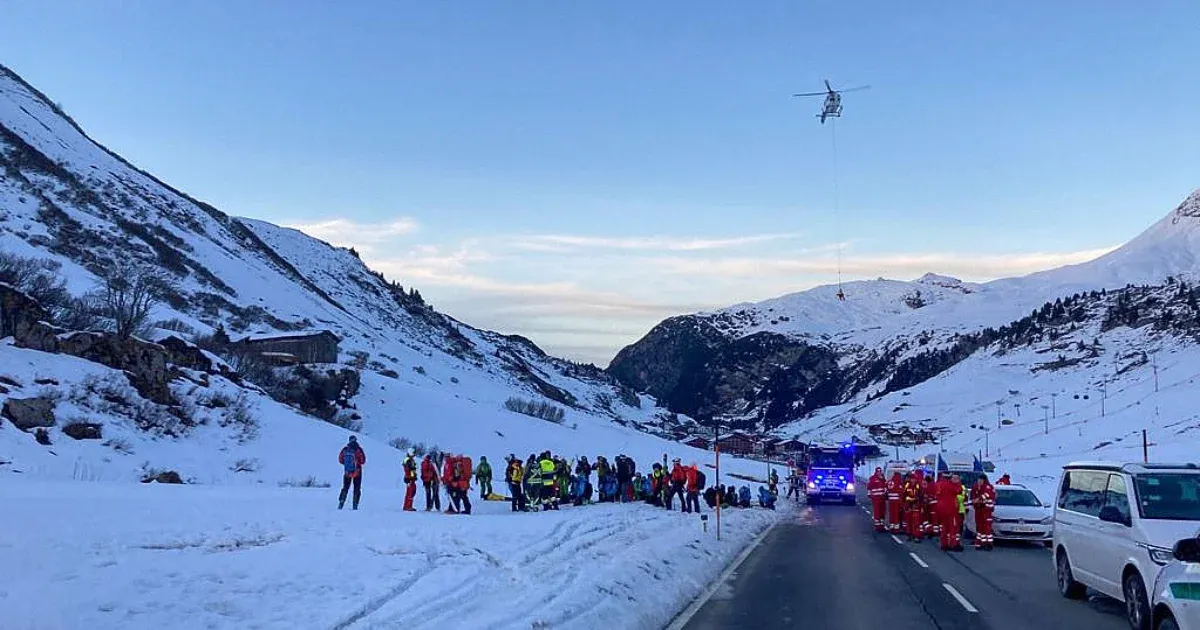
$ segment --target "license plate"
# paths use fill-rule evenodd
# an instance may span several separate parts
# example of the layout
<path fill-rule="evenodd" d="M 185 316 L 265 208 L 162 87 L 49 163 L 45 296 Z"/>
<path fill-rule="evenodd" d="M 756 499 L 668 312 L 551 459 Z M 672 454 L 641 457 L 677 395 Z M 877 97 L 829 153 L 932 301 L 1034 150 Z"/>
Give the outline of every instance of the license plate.
<path fill-rule="evenodd" d="M 1010 530 L 1014 532 L 1023 533 L 1030 533 L 1035 531 L 1035 528 L 1030 526 L 1023 526 L 1017 525 L 1011 527 Z"/>

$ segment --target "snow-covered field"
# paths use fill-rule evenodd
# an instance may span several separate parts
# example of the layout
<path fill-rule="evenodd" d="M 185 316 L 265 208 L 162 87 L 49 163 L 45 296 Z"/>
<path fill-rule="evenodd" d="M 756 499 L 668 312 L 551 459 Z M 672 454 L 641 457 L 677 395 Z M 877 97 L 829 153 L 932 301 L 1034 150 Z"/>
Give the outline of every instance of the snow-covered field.
<path fill-rule="evenodd" d="M 476 502 L 471 516 L 402 512 L 399 490 L 365 488 L 360 511 L 335 510 L 337 488 L 323 489 L 31 481 L 0 476 L 0 496 L 6 520 L 0 532 L 0 625 L 7 630 L 199 628 L 660 628 L 707 586 L 740 549 L 778 515 L 761 509 L 723 511 L 723 539 L 717 542 L 711 518 L 706 534 L 698 517 L 638 504 L 565 507 L 559 512 L 512 514 L 506 502 Z"/>

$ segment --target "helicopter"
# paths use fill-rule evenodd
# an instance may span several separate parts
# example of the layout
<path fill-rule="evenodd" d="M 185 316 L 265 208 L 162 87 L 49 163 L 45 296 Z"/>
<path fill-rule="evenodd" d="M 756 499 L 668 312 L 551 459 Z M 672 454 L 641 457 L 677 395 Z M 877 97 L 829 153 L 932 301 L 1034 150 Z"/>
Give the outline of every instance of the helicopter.
<path fill-rule="evenodd" d="M 793 94 L 794 97 L 802 97 L 825 96 L 822 112 L 817 115 L 823 125 L 828 117 L 840 117 L 842 111 L 841 94 L 847 92 L 868 89 L 869 85 L 841 90 L 833 90 L 828 79 L 824 80 L 827 90 L 826 92 L 820 92 Z"/>

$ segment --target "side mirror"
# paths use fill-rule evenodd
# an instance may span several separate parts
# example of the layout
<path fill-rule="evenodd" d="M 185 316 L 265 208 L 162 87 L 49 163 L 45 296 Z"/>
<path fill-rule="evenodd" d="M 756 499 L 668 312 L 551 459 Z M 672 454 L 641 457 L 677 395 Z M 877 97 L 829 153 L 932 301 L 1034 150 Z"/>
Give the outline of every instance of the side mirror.
<path fill-rule="evenodd" d="M 1126 526 L 1130 526 L 1130 523 L 1116 506 L 1104 506 L 1099 513 L 1099 518 L 1101 521 L 1121 524 Z"/>
<path fill-rule="evenodd" d="M 1174 546 L 1173 551 L 1174 558 L 1182 562 L 1187 562 L 1196 563 L 1200 562 L 1200 538 L 1190 538 L 1178 541 Z"/>

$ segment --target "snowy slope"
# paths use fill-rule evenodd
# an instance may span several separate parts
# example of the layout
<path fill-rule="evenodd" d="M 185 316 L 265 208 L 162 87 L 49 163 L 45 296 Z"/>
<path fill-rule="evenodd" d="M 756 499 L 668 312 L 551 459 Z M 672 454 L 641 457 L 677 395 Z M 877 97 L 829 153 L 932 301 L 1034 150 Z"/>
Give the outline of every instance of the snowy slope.
<path fill-rule="evenodd" d="M 1189 280 L 1200 277 L 1200 191 L 1194 192 L 1172 212 L 1125 245 L 1088 262 L 1023 276 L 976 284 L 930 273 L 912 282 L 882 279 L 845 283 L 846 301 L 836 298 L 837 287 L 825 286 L 760 302 L 668 319 L 617 355 L 608 369 L 629 385 L 648 391 L 678 411 L 720 414 L 743 425 L 770 429 L 824 406 L 865 399 L 895 386 L 897 372 L 913 357 L 935 350 L 966 352 L 959 344 L 961 338 L 1010 325 L 1049 303 L 1079 293 L 1137 285 L 1159 285 L 1172 279 Z"/>
<path fill-rule="evenodd" d="M 781 428 L 780 432 L 822 440 L 868 435 L 869 427 L 928 429 L 940 435 L 945 449 L 978 453 L 996 464 L 998 472 L 1012 472 L 1016 481 L 1036 486 L 1044 497 L 1051 496 L 1062 464 L 1075 460 L 1143 461 L 1141 430 L 1147 431 L 1151 461 L 1195 461 L 1200 438 L 1200 412 L 1196 408 L 1196 387 L 1200 374 L 1200 351 L 1193 313 L 1187 327 L 1155 321 L 1136 326 L 1106 327 L 1098 317 L 1081 326 L 1060 326 L 1055 334 L 1015 348 L 993 343 L 937 376 L 912 387 L 876 398 L 828 408 Z M 1179 290 L 1173 285 L 1145 292 L 1160 302 Z M 922 455 L 938 448 L 929 444 L 918 448 L 898 451 L 902 457 Z M 894 456 L 892 446 L 884 450 Z"/>
<path fill-rule="evenodd" d="M 361 511 L 330 511 L 328 491 L 255 487 L 233 489 L 192 486 L 37 483 L 0 486 L 0 502 L 22 506 L 22 518 L 5 532 L 18 535 L 21 544 L 0 546 L 0 565 L 23 568 L 0 575 L 0 610 L 6 630 L 113 628 L 343 628 L 481 629 L 540 628 L 661 628 L 716 577 L 728 561 L 774 518 L 774 512 L 758 509 L 724 511 L 722 540 L 692 516 L 641 505 L 597 505 L 540 514 L 513 514 L 501 503 L 478 504 L 471 517 L 401 512 L 395 497 L 365 491 Z"/>

